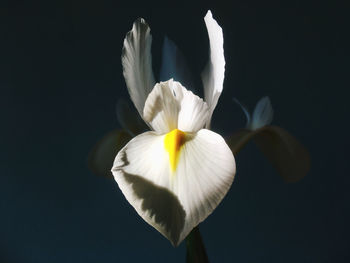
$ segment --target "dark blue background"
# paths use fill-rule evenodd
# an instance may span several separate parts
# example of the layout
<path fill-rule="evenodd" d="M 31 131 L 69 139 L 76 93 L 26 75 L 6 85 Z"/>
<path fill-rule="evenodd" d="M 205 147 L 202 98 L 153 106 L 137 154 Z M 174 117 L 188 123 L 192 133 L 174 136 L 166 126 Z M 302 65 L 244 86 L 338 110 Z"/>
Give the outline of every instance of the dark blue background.
<path fill-rule="evenodd" d="M 349 262 L 349 182 L 348 163 L 349 109 L 348 84 L 349 65 L 345 41 L 349 31 L 345 20 L 349 10 L 335 0 L 324 3 L 305 1 L 276 2 L 266 1 L 240 1 L 222 6 L 178 7 L 170 6 L 166 9 L 158 9 L 136 5 L 132 8 L 124 9 L 104 1 L 88 2 L 84 1 L 56 2 L 37 4 L 25 2 L 3 7 L 0 12 L 0 99 L 1 135 L 0 180 L 0 262 L 53 262 L 184 262 L 185 246 L 174 249 L 167 240 L 141 219 L 127 202 L 113 180 L 95 176 L 87 168 L 87 156 L 94 143 L 107 132 L 118 127 L 114 106 L 120 96 L 127 97 L 120 59 L 123 38 L 137 17 L 143 16 L 151 26 L 154 41 L 153 50 L 154 72 L 159 72 L 161 43 L 165 33 L 177 44 L 186 57 L 198 84 L 199 74 L 207 60 L 208 41 L 203 18 L 209 7 L 224 31 L 226 70 L 224 90 L 214 115 L 213 129 L 226 136 L 245 124 L 244 115 L 231 99 L 236 97 L 252 109 L 258 99 L 265 95 L 270 96 L 275 112 L 274 124 L 279 125 L 294 134 L 310 151 L 312 162 L 311 172 L 301 181 L 293 184 L 285 184 L 254 144 L 250 144 L 236 157 L 237 171 L 235 182 L 223 202 L 201 226 L 202 233 L 211 262 Z"/>

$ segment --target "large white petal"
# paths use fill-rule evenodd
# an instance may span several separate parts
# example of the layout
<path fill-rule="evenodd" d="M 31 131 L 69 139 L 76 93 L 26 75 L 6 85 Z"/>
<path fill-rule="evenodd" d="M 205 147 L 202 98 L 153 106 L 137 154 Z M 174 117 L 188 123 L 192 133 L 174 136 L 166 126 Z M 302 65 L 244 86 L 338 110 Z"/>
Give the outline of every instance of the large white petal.
<path fill-rule="evenodd" d="M 142 218 L 166 237 L 176 246 L 186 237 L 191 230 L 208 216 L 217 206 L 226 194 L 232 183 L 235 172 L 235 161 L 232 153 L 221 136 L 211 131 L 203 129 L 198 132 L 186 135 L 186 139 L 179 154 L 179 159 L 175 172 L 170 168 L 169 156 L 164 146 L 164 135 L 158 135 L 153 132 L 146 132 L 132 139 L 117 155 L 112 171 L 115 179 L 126 198 Z"/>
<path fill-rule="evenodd" d="M 142 115 L 145 101 L 148 95 L 151 91 L 155 83 L 152 68 L 151 48 L 152 38 L 148 24 L 142 18 L 138 18 L 134 23 L 131 31 L 128 32 L 124 40 L 124 44 L 122 52 L 122 57 L 123 73 L 130 96 L 141 117 Z"/>
<path fill-rule="evenodd" d="M 159 133 L 166 133 L 176 128 L 186 132 L 194 132 L 204 127 L 209 115 L 208 106 L 203 100 L 185 88 L 178 82 L 171 79 L 169 81 L 157 83 L 152 91 L 149 95 L 146 101 L 143 114 L 144 120 L 148 122 L 153 129 Z"/>
<path fill-rule="evenodd" d="M 222 91 L 223 87 L 225 67 L 225 62 L 223 44 L 223 35 L 222 30 L 218 23 L 213 19 L 211 11 L 208 11 L 204 19 L 207 28 L 209 39 L 210 51 L 210 56 L 209 61 L 206 67 L 202 73 L 202 80 L 204 88 L 205 100 L 208 103 L 210 111 L 210 118 L 208 119 L 207 126 L 208 128 L 210 125 L 210 120 L 217 103 Z"/>

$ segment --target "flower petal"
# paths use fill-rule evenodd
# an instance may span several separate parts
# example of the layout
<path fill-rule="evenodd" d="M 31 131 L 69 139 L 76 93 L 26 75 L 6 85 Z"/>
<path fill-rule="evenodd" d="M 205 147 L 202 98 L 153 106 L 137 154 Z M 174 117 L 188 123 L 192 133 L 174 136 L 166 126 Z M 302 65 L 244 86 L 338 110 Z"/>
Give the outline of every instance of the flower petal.
<path fill-rule="evenodd" d="M 117 129 L 108 133 L 96 143 L 89 153 L 87 161 L 88 167 L 95 175 L 108 177 L 112 178 L 112 174 L 110 168 L 113 164 L 116 155 L 120 149 L 122 149 L 131 138 L 129 134 L 124 130 Z"/>
<path fill-rule="evenodd" d="M 188 132 L 195 132 L 203 128 L 209 117 L 209 109 L 207 103 L 205 102 L 199 97 L 195 95 L 190 91 L 181 86 L 182 87 L 176 87 L 179 89 L 174 92 L 183 94 L 183 98 L 181 99 L 180 110 L 178 118 L 178 128 L 183 131 Z"/>
<path fill-rule="evenodd" d="M 126 198 L 144 220 L 154 227 L 176 246 L 187 236 L 189 232 L 209 215 L 217 206 L 226 194 L 232 183 L 235 172 L 235 161 L 231 151 L 221 136 L 211 131 L 203 129 L 196 133 L 187 133 L 185 142 L 182 146 L 176 171 L 171 170 L 168 153 L 164 146 L 165 135 L 158 135 L 153 132 L 146 132 L 132 139 L 117 155 L 112 170 L 115 179 Z"/>
<path fill-rule="evenodd" d="M 122 127 L 125 130 L 133 137 L 148 130 L 148 128 L 144 121 L 143 121 L 141 117 L 135 110 L 128 101 L 123 98 L 119 98 L 116 106 L 116 110 L 117 118 L 119 123 Z"/>
<path fill-rule="evenodd" d="M 186 132 L 195 132 L 204 127 L 209 115 L 207 104 L 201 99 L 190 91 L 187 90 L 178 82 L 171 79 L 169 81 L 157 83 L 147 99 L 144 108 L 144 118 L 150 125 L 153 129 L 159 133 L 167 133 L 177 128 Z"/>
<path fill-rule="evenodd" d="M 310 156 L 308 151 L 297 139 L 284 129 L 276 126 L 267 126 L 260 129 L 259 136 L 255 136 L 254 140 L 259 148 L 286 182 L 296 182 L 302 179 L 309 172 L 311 163 L 310 160 Z"/>
<path fill-rule="evenodd" d="M 247 128 L 253 130 L 255 130 L 267 125 L 271 124 L 273 117 L 273 110 L 269 97 L 268 98 L 267 96 L 260 99 L 257 104 L 252 115 L 251 123 L 249 123 Z"/>
<path fill-rule="evenodd" d="M 227 143 L 235 155 L 249 142 L 253 140 L 257 145 L 258 147 L 271 163 L 277 171 L 280 176 L 287 182 L 296 182 L 302 179 L 309 172 L 310 166 L 310 157 L 306 148 L 293 136 L 285 130 L 277 126 L 265 126 L 260 129 L 254 130 L 243 129 L 233 134 L 226 139 Z"/>
<path fill-rule="evenodd" d="M 122 57 L 123 73 L 130 96 L 141 117 L 142 115 L 143 109 L 146 98 L 153 88 L 155 83 L 152 68 L 151 48 L 152 38 L 148 24 L 142 18 L 138 18 L 134 23 L 131 31 L 127 33 L 126 37 L 124 40 L 124 44 L 122 52 Z"/>
<path fill-rule="evenodd" d="M 177 82 L 174 82 L 172 79 L 167 82 L 161 82 L 156 84 L 152 91 L 149 95 L 146 101 L 143 113 L 144 120 L 148 122 L 154 130 L 160 133 L 166 133 L 172 130 L 177 128 L 178 113 L 180 109 L 180 106 L 178 101 L 175 97 L 173 93 L 173 86 L 181 85 Z"/>
<path fill-rule="evenodd" d="M 165 36 L 162 51 L 162 62 L 160 72 L 160 81 L 166 81 L 172 78 L 193 91 L 194 91 L 194 82 L 192 77 L 191 72 L 181 51 L 177 47 L 174 42 Z"/>
<path fill-rule="evenodd" d="M 222 91 L 223 87 L 225 67 L 225 62 L 223 44 L 223 35 L 222 30 L 218 23 L 213 19 L 211 11 L 208 11 L 204 19 L 207 29 L 209 38 L 210 50 L 210 58 L 208 63 L 205 69 L 202 73 L 202 80 L 204 88 L 205 100 L 208 104 L 209 108 L 210 116 L 207 123 L 207 127 L 211 126 L 210 125 L 210 120 L 217 103 Z"/>
<path fill-rule="evenodd" d="M 237 98 L 233 98 L 233 100 L 241 109 L 245 115 L 247 120 L 246 125 L 247 127 L 250 124 L 251 120 L 250 114 L 246 106 L 243 105 Z"/>

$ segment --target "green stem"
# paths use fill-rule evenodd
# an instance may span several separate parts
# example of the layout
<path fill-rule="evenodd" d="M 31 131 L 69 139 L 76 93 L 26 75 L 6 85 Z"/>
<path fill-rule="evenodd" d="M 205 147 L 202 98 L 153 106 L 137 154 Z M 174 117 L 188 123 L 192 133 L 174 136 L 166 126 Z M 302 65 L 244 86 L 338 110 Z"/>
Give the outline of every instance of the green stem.
<path fill-rule="evenodd" d="M 199 228 L 197 225 L 190 233 L 187 237 L 186 240 L 186 246 L 187 250 L 186 257 L 186 263 L 209 263 L 205 247 L 203 243 Z"/>

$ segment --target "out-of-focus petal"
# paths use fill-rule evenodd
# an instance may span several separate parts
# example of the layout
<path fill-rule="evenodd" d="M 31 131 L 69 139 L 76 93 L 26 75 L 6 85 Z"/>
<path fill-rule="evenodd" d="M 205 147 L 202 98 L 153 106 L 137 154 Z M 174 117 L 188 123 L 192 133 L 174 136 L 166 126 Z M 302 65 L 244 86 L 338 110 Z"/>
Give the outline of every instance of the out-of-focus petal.
<path fill-rule="evenodd" d="M 254 136 L 255 134 L 255 132 L 247 129 L 241 129 L 227 137 L 226 140 L 226 141 L 235 156 Z"/>
<path fill-rule="evenodd" d="M 306 148 L 293 136 L 285 130 L 276 126 L 266 126 L 253 131 L 245 129 L 235 133 L 226 139 L 227 143 L 235 155 L 250 141 L 253 140 L 277 171 L 280 176 L 287 182 L 296 182 L 303 178 L 308 172 L 310 168 L 310 157 Z"/>
<path fill-rule="evenodd" d="M 190 70 L 186 62 L 186 60 L 181 51 L 177 47 L 174 42 L 167 37 L 165 37 L 164 40 L 162 52 L 162 62 L 160 72 L 160 81 L 166 81 L 172 78 L 176 81 L 180 82 L 184 86 L 193 91 L 195 90 L 194 84 Z"/>
<path fill-rule="evenodd" d="M 124 41 L 124 44 L 122 52 L 122 57 L 123 73 L 130 96 L 136 108 L 141 116 L 143 111 L 145 101 L 155 84 L 152 68 L 151 47 L 152 39 L 149 26 L 144 19 L 140 18 L 134 22 L 134 23 L 131 31 L 128 32 Z"/>
<path fill-rule="evenodd" d="M 110 132 L 97 142 L 93 148 L 90 152 L 88 156 L 88 168 L 96 175 L 101 176 L 112 177 L 112 174 L 110 170 L 113 164 L 116 155 L 121 148 L 125 146 L 127 142 L 132 138 L 126 131 L 117 129 Z"/>
<path fill-rule="evenodd" d="M 167 133 L 177 128 L 186 132 L 194 132 L 204 127 L 205 124 L 208 118 L 208 106 L 204 101 L 190 91 L 186 90 L 180 83 L 171 79 L 169 81 L 157 83 L 145 102 L 144 115 L 144 120 L 147 121 L 154 130 L 159 133 Z"/>
<path fill-rule="evenodd" d="M 310 169 L 310 157 L 306 148 L 293 136 L 285 130 L 276 126 L 266 126 L 266 129 L 262 128 L 260 135 L 255 137 L 254 140 L 260 149 L 286 182 L 296 182 L 303 178 L 307 174 Z"/>
<path fill-rule="evenodd" d="M 205 100 L 208 104 L 209 108 L 209 115 L 210 117 L 207 123 L 207 127 L 209 127 L 211 118 L 212 115 L 222 91 L 223 87 L 225 68 L 225 62 L 223 44 L 223 36 L 222 29 L 215 20 L 214 20 L 210 11 L 208 11 L 204 19 L 207 28 L 209 39 L 210 49 L 209 53 L 210 53 L 209 61 L 206 67 L 202 73 L 202 80 L 204 88 Z"/>
<path fill-rule="evenodd" d="M 258 102 L 253 112 L 251 121 L 248 125 L 247 129 L 255 130 L 260 128 L 271 124 L 273 117 L 273 110 L 269 97 L 262 97 Z"/>
<path fill-rule="evenodd" d="M 248 126 L 250 124 L 251 120 L 250 114 L 246 106 L 243 105 L 237 98 L 233 98 L 233 100 L 242 110 L 246 117 L 247 121 L 246 126 Z"/>
<path fill-rule="evenodd" d="M 189 232 L 209 215 L 217 206 L 226 194 L 232 183 L 235 172 L 235 161 L 231 151 L 221 136 L 204 128 L 197 133 L 187 133 L 179 154 L 179 159 L 175 172 L 171 167 L 168 153 L 164 145 L 165 135 L 158 135 L 153 132 L 146 132 L 134 138 L 119 152 L 115 160 L 112 171 L 115 179 L 126 198 L 142 218 L 170 240 L 172 244 L 176 246 L 187 236 Z"/>
<path fill-rule="evenodd" d="M 144 121 L 141 118 L 141 117 L 134 108 L 132 108 L 131 104 L 123 98 L 120 98 L 117 103 L 116 112 L 118 120 L 118 121 L 124 130 L 125 129 L 131 136 L 135 136 L 141 133 L 146 131 L 148 128 Z"/>

